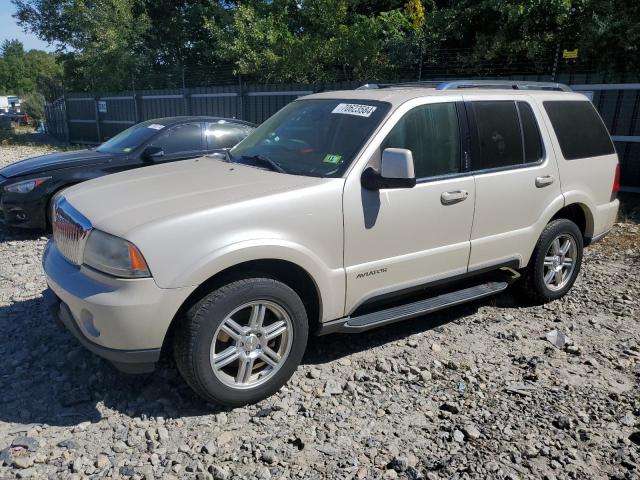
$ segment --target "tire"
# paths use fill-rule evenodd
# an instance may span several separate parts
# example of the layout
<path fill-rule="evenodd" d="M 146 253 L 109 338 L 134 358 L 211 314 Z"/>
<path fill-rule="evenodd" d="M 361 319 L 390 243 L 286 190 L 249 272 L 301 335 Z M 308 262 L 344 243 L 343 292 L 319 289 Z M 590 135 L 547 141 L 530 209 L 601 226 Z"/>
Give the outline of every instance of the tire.
<path fill-rule="evenodd" d="M 545 303 L 561 298 L 571 289 L 580 271 L 583 255 L 583 236 L 577 225 L 568 219 L 558 219 L 549 223 L 543 231 L 537 243 L 525 273 L 521 291 L 530 299 L 537 303 Z M 563 255 L 562 252 L 565 248 L 569 249 Z M 571 267 L 567 264 L 571 259 Z"/>
<path fill-rule="evenodd" d="M 183 322 L 178 326 L 174 340 L 174 355 L 178 369 L 185 380 L 195 392 L 208 401 L 232 407 L 258 402 L 277 392 L 290 378 L 300 363 L 306 347 L 308 332 L 308 322 L 306 310 L 300 298 L 289 286 L 271 278 L 249 278 L 235 281 L 219 288 L 204 297 L 187 311 Z"/>

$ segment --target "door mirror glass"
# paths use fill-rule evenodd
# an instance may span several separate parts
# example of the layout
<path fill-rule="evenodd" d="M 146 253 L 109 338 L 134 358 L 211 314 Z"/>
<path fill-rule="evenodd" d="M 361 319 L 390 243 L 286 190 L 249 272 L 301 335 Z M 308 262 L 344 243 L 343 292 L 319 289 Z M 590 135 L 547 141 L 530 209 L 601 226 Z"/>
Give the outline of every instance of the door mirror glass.
<path fill-rule="evenodd" d="M 416 182 L 414 167 L 413 156 L 410 150 L 398 148 L 386 148 L 382 153 L 381 167 L 379 172 L 372 167 L 368 167 L 363 173 L 361 180 L 364 188 L 372 190 L 400 188 L 411 188 L 415 186 Z"/>
<path fill-rule="evenodd" d="M 164 152 L 162 148 L 154 146 L 150 146 L 145 148 L 141 156 L 143 160 L 149 161 L 153 161 L 164 156 Z"/>

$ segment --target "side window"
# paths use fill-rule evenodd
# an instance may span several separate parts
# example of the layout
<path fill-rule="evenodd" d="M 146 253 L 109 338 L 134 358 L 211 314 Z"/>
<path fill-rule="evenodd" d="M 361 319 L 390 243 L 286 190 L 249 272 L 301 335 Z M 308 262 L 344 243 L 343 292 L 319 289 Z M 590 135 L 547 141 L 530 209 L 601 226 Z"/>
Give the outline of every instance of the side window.
<path fill-rule="evenodd" d="M 565 159 L 569 160 L 607 155 L 615 153 L 613 144 L 605 126 L 591 102 L 587 101 L 544 101 L 544 107 L 550 119 Z"/>
<path fill-rule="evenodd" d="M 523 145 L 519 119 L 515 101 L 477 101 L 472 104 L 478 138 L 478 151 L 473 162 L 473 170 L 480 170 L 511 166 L 523 163 Z"/>
<path fill-rule="evenodd" d="M 246 137 L 250 133 L 252 129 L 248 126 L 221 121 L 214 123 L 207 123 L 205 134 L 207 145 L 207 149 L 211 149 L 230 148 L 234 146 Z"/>
<path fill-rule="evenodd" d="M 526 102 L 518 101 L 517 103 L 522 129 L 522 135 L 524 143 L 524 159 L 525 163 L 533 163 L 537 162 L 543 158 L 543 145 L 538 125 L 530 105 Z"/>
<path fill-rule="evenodd" d="M 166 155 L 176 154 L 186 152 L 200 151 L 203 150 L 202 143 L 201 127 L 199 123 L 189 123 L 172 127 L 158 138 L 153 141 L 151 145 L 162 148 Z"/>
<path fill-rule="evenodd" d="M 424 178 L 460 172 L 460 137 L 457 113 L 455 103 L 437 103 L 417 107 L 405 114 L 394 127 L 382 144 L 382 149 L 389 148 L 402 148 L 411 150 L 413 155 L 416 178 Z"/>

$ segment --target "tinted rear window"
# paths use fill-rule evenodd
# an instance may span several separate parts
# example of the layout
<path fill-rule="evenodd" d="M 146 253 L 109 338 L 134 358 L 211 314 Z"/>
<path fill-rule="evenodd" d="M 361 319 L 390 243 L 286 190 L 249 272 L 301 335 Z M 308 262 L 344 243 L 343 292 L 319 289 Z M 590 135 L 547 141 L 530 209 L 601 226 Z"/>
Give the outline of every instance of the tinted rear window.
<path fill-rule="evenodd" d="M 564 158 L 568 160 L 606 155 L 615 153 L 614 147 L 606 128 L 592 104 L 587 101 L 545 101 L 544 106 L 551 121 L 560 145 Z"/>
<path fill-rule="evenodd" d="M 525 163 L 530 163 L 537 162 L 543 158 L 543 152 L 542 141 L 534 114 L 529 104 L 528 103 L 519 101 L 517 104 L 522 127 L 522 132 L 524 143 L 524 147 Z"/>
<path fill-rule="evenodd" d="M 478 101 L 472 102 L 478 138 L 480 154 L 474 163 L 474 170 L 480 170 L 512 166 L 523 163 L 523 146 L 518 114 L 515 102 L 511 101 Z"/>

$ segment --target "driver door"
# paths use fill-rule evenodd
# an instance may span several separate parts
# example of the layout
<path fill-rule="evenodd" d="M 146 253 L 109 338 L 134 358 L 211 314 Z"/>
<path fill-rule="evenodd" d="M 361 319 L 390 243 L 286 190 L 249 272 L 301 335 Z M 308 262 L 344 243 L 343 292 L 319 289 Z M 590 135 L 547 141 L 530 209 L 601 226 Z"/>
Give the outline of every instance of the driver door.
<path fill-rule="evenodd" d="M 413 188 L 372 191 L 364 189 L 360 183 L 360 172 L 352 172 L 348 178 L 344 196 L 345 262 L 347 288 L 345 314 L 349 314 L 368 300 L 467 272 L 470 249 L 470 235 L 474 211 L 475 190 L 473 177 L 464 170 L 465 144 L 460 127 L 464 118 L 463 106 L 455 101 L 406 105 L 393 115 L 398 120 L 384 137 L 369 163 L 378 168 L 382 150 L 391 147 L 408 149 L 412 152 L 417 183 Z"/>

